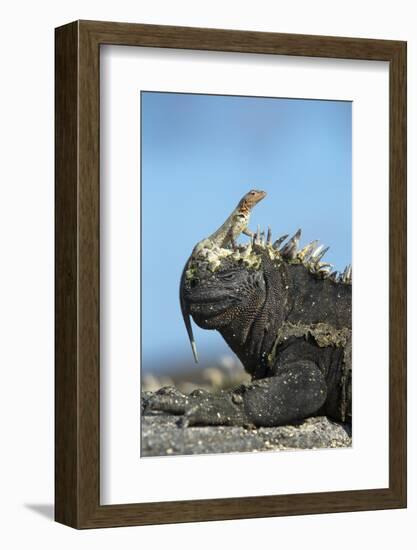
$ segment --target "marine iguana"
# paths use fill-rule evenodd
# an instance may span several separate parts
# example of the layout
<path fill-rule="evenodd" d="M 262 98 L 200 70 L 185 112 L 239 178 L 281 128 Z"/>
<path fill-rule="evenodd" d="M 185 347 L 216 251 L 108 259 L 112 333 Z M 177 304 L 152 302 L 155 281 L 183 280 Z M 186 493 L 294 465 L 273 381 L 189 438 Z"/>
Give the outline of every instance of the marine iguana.
<path fill-rule="evenodd" d="M 180 286 L 181 303 L 185 317 L 191 315 L 198 326 L 205 329 L 218 330 L 252 377 L 252 383 L 214 395 L 199 389 L 187 396 L 174 388 L 162 388 L 143 404 L 144 411 L 159 410 L 182 415 L 180 422 L 184 425 L 236 425 L 279 426 L 314 415 L 326 415 L 338 421 L 347 422 L 351 421 L 351 266 L 347 267 L 342 274 L 332 271 L 332 266 L 321 261 L 327 250 L 315 240 L 299 251 L 300 230 L 285 244 L 281 247 L 287 236 L 272 243 L 270 230 L 265 242 L 259 231 L 250 243 L 235 249 L 225 248 L 208 239 L 198 243 L 186 264 Z"/>

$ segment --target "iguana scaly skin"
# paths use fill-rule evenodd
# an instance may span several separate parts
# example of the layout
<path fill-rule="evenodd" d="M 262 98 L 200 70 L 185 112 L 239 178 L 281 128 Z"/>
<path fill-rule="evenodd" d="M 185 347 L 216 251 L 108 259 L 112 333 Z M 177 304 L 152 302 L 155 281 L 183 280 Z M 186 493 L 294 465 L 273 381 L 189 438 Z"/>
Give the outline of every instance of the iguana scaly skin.
<path fill-rule="evenodd" d="M 157 409 L 181 414 L 183 424 L 213 424 L 277 426 L 314 415 L 326 415 L 336 420 L 347 422 L 351 420 L 351 267 L 346 268 L 342 274 L 333 271 L 330 264 L 321 261 L 327 249 L 314 241 L 299 251 L 300 230 L 282 246 L 283 237 L 272 244 L 270 230 L 266 242 L 261 236 L 259 231 L 252 243 L 234 249 L 224 248 L 209 240 L 196 246 L 183 274 L 180 290 L 183 310 L 202 328 L 219 331 L 228 344 L 240 359 L 245 369 L 252 377 L 252 382 L 235 390 L 213 395 L 199 390 L 189 395 L 182 394 L 174 389 L 160 391 L 145 405 L 145 409 Z"/>

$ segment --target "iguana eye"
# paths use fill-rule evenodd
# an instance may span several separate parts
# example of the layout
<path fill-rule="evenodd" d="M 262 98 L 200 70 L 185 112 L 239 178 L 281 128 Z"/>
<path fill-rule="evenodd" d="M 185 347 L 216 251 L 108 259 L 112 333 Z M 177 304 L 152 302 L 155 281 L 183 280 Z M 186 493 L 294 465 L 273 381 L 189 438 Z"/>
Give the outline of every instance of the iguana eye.
<path fill-rule="evenodd" d="M 222 280 L 229 281 L 233 280 L 235 277 L 236 273 L 232 272 L 228 272 L 230 273 L 225 273 L 219 274 L 219 275 Z"/>

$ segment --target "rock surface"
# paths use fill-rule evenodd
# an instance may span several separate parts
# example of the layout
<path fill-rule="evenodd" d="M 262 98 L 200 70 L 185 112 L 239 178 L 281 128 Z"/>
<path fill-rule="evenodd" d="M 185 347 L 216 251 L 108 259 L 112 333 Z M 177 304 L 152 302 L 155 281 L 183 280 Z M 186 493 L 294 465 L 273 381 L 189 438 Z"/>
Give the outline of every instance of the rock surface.
<path fill-rule="evenodd" d="M 179 417 L 159 412 L 154 412 L 142 416 L 142 435 L 141 456 L 145 457 L 156 456 L 205 454 L 239 452 L 255 452 L 275 450 L 313 449 L 324 448 L 349 447 L 352 443 L 350 428 L 345 425 L 334 422 L 325 417 L 315 417 L 309 418 L 298 424 L 269 428 L 250 429 L 239 427 L 223 426 L 189 427 L 183 428 L 178 425 Z"/>

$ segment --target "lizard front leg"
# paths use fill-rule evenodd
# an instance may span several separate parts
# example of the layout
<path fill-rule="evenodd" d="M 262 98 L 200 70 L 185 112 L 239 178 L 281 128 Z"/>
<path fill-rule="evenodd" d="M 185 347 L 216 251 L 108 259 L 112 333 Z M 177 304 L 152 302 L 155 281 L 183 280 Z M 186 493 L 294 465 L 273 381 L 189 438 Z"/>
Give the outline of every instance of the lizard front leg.
<path fill-rule="evenodd" d="M 243 230 L 242 233 L 247 236 L 251 238 L 252 240 L 253 238 L 255 234 L 255 233 L 248 228 L 247 228 Z"/>
<path fill-rule="evenodd" d="M 234 236 L 231 236 L 230 239 L 231 246 L 232 250 L 236 250 L 237 248 L 237 244 L 236 240 Z"/>

